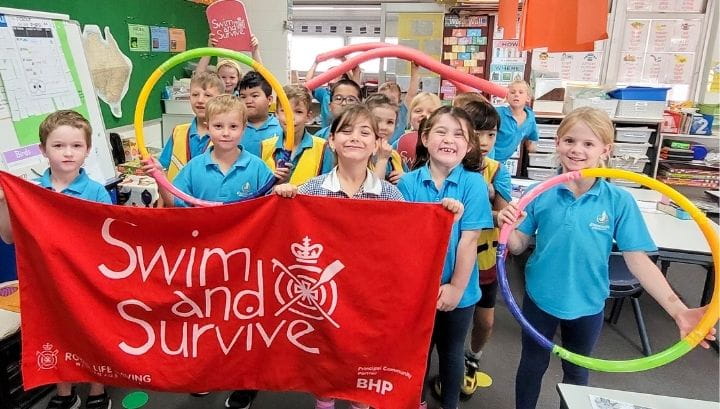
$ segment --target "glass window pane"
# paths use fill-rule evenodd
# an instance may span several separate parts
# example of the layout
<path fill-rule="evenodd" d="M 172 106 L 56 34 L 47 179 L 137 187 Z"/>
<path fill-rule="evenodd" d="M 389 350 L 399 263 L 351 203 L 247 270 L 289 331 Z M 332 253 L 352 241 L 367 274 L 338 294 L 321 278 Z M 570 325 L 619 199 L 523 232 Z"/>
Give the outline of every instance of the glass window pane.
<path fill-rule="evenodd" d="M 323 53 L 344 47 L 344 39 L 340 36 L 322 36 L 300 35 L 292 35 L 290 39 L 290 65 L 292 70 L 307 71 L 314 62 L 317 55 Z M 332 67 L 338 65 L 338 60 L 329 60 L 319 64 L 317 68 L 317 72 L 323 72 Z"/>

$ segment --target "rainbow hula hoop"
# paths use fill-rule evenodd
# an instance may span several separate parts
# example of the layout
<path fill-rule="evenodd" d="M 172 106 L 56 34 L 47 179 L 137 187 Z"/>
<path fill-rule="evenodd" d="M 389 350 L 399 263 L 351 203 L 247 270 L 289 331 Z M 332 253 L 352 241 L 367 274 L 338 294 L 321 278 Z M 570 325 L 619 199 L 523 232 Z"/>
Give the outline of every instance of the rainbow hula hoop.
<path fill-rule="evenodd" d="M 192 59 L 196 59 L 205 56 L 211 56 L 222 57 L 238 61 L 255 70 L 267 80 L 277 95 L 281 106 L 286 116 L 286 124 L 284 144 L 284 160 L 287 160 L 294 143 L 294 125 L 293 112 L 288 99 L 280 83 L 264 66 L 242 53 L 226 49 L 205 47 L 186 51 L 172 57 L 159 66 L 148 78 L 141 90 L 136 105 L 134 119 L 134 127 L 139 150 L 144 160 L 150 157 L 145 144 L 143 127 L 144 113 L 149 95 L 159 79 L 172 68 L 179 64 Z M 155 171 L 150 174 L 158 183 L 169 191 L 175 196 L 187 202 L 197 206 L 216 206 L 224 203 L 207 201 L 195 198 L 179 190 L 169 182 L 163 172 Z M 246 196 L 235 202 L 249 199 L 263 195 L 274 185 L 276 179 L 272 179 L 267 184 L 259 189 L 256 193 Z"/>
<path fill-rule="evenodd" d="M 505 264 L 507 250 L 506 243 L 514 226 L 507 224 L 501 229 L 497 248 L 497 267 L 499 284 L 504 298 L 511 312 L 523 329 L 528 334 L 542 346 L 561 358 L 580 366 L 594 370 L 608 372 L 632 372 L 648 370 L 664 365 L 677 359 L 696 347 L 717 322 L 720 310 L 718 296 L 720 292 L 720 280 L 718 280 L 718 267 L 720 263 L 720 256 L 718 252 L 718 236 L 707 217 L 691 202 L 680 193 L 663 183 L 644 175 L 617 169 L 593 168 L 561 174 L 539 184 L 520 200 L 518 207 L 519 214 L 536 197 L 553 186 L 572 180 L 589 177 L 618 178 L 632 181 L 657 191 L 668 197 L 690 214 L 703 233 L 710 247 L 715 268 L 714 290 L 707 311 L 698 324 L 690 333 L 678 342 L 662 352 L 642 358 L 627 360 L 604 360 L 574 353 L 554 344 L 532 327 L 522 314 L 509 289 Z"/>

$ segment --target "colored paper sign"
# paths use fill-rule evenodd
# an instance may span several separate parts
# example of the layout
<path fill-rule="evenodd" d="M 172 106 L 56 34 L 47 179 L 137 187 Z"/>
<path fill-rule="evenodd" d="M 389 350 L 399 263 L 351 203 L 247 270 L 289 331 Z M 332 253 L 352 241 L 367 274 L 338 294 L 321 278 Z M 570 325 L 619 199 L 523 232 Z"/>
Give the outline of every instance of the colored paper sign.
<path fill-rule="evenodd" d="M 167 27 L 150 26 L 151 42 L 151 47 L 152 51 L 161 52 L 170 52 L 169 39 L 169 33 Z"/>
<path fill-rule="evenodd" d="M 236 0 L 219 0 L 207 7 L 206 14 L 210 31 L 214 36 L 218 47 L 239 51 L 251 51 L 251 30 L 243 2 Z"/>
<path fill-rule="evenodd" d="M 148 26 L 144 25 L 128 24 L 129 36 L 129 47 L 130 51 L 143 52 L 150 52 L 150 31 Z"/>
<path fill-rule="evenodd" d="M 181 52 L 186 51 L 186 38 L 184 29 L 176 28 L 169 28 L 168 32 L 170 41 L 170 52 Z"/>

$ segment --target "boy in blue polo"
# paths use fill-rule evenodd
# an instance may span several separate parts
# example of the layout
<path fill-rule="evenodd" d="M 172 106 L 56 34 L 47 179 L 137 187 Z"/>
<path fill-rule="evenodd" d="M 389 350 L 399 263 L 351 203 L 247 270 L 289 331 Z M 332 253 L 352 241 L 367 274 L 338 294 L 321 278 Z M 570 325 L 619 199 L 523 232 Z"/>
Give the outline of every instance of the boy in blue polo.
<path fill-rule="evenodd" d="M 166 141 L 158 161 L 167 172 L 167 177 L 171 181 L 175 178 L 180 170 L 187 164 L 189 160 L 203 153 L 207 149 L 209 141 L 205 115 L 205 105 L 209 99 L 223 93 L 225 87 L 223 81 L 216 74 L 208 72 L 200 72 L 193 75 L 190 85 L 190 105 L 195 117 L 190 123 L 178 125 L 174 128 L 172 134 Z"/>
<path fill-rule="evenodd" d="M 317 176 L 330 172 L 334 166 L 335 161 L 332 153 L 327 146 L 327 141 L 311 134 L 305 129 L 305 125 L 312 117 L 311 105 L 312 97 L 307 88 L 301 85 L 288 85 L 283 88 L 293 110 L 294 126 L 294 141 L 289 163 L 285 163 L 285 167 L 277 167 L 278 161 L 283 150 L 285 141 L 284 134 L 265 139 L 261 144 L 261 158 L 274 173 L 280 183 L 288 182 L 296 186 L 300 185 Z M 278 106 L 278 118 L 281 124 L 286 128 L 286 117 L 282 108 Z"/>
<path fill-rule="evenodd" d="M 86 200 L 110 204 L 110 197 L 104 186 L 90 179 L 82 167 L 91 147 L 92 131 L 89 122 L 79 113 L 67 109 L 50 114 L 39 126 L 40 151 L 48 159 L 49 167 L 37 181 L 42 187 L 71 196 Z M 75 409 L 80 407 L 82 401 L 71 383 L 58 383 L 56 395 L 48 402 L 47 409 Z M 102 384 L 91 383 L 85 406 L 88 409 L 110 409 L 111 401 Z M 13 243 L 12 230 L 9 218 L 9 211 L 2 188 L 0 186 L 0 239 L 9 244 Z"/>
<path fill-rule="evenodd" d="M 535 143 L 538 139 L 538 131 L 534 113 L 527 105 L 530 101 L 529 86 L 524 80 L 516 80 L 509 85 L 507 98 L 508 106 L 503 106 L 496 108 L 500 116 L 500 125 L 494 150 L 488 156 L 502 163 L 508 160 L 523 141 L 526 141 L 526 147 L 529 152 L 533 152 L 537 149 Z"/>
<path fill-rule="evenodd" d="M 244 149 L 248 152 L 258 157 L 261 155 L 261 142 L 269 137 L 281 135 L 283 131 L 276 117 L 269 113 L 269 107 L 273 100 L 272 89 L 269 83 L 260 74 L 255 71 L 249 71 L 243 78 L 238 86 L 241 100 L 245 103 L 247 114 L 247 124 L 242 140 Z"/>
<path fill-rule="evenodd" d="M 675 321 L 682 338 L 693 329 L 703 314 L 705 309 L 688 309 L 670 287 L 662 273 L 646 254 L 656 250 L 636 203 L 628 192 L 600 178 L 581 178 L 554 186 L 533 200 L 525 210 L 525 220 L 509 236 L 508 249 L 514 254 L 519 254 L 527 248 L 533 235 L 536 244 L 525 270 L 526 289 L 522 307 L 523 315 L 534 328 L 547 339 L 553 339 L 557 326 L 561 328 L 562 347 L 581 355 L 590 356 L 603 326 L 605 301 L 609 294 L 608 260 L 614 241 L 629 269 L 647 291 Z M 557 154 L 563 173 L 597 167 L 607 160 L 612 148 L 614 133 L 613 124 L 605 112 L 595 108 L 584 107 L 575 110 L 564 118 L 557 131 Z M 549 364 L 550 353 L 523 330 L 521 356 L 516 378 L 516 409 L 535 409 L 540 392 L 543 376 Z M 563 360 L 563 383 L 587 385 L 589 370 Z M 517 209 L 513 203 L 498 213 L 498 225 L 518 223 Z M 715 339 L 711 333 L 707 338 Z"/>
<path fill-rule="evenodd" d="M 241 145 L 246 119 L 246 105 L 237 97 L 225 94 L 211 99 L 206 106 L 207 118 L 212 146 L 203 154 L 192 159 L 180 172 L 173 182 L 178 189 L 198 199 L 221 202 L 231 202 L 256 192 L 273 178 L 273 174 L 258 157 L 247 152 Z M 179 206 L 188 206 L 185 202 L 172 196 L 170 192 L 161 187 L 160 192 L 166 207 Z M 147 173 L 158 165 L 149 162 L 143 169 Z"/>
<path fill-rule="evenodd" d="M 344 78 L 334 83 L 330 89 L 330 103 L 329 108 L 333 118 L 338 116 L 347 106 L 361 103 L 361 97 L 362 93 L 361 88 L 356 82 L 350 79 Z M 329 136 L 331 126 L 329 125 L 318 131 L 315 135 L 325 140 L 327 140 Z"/>

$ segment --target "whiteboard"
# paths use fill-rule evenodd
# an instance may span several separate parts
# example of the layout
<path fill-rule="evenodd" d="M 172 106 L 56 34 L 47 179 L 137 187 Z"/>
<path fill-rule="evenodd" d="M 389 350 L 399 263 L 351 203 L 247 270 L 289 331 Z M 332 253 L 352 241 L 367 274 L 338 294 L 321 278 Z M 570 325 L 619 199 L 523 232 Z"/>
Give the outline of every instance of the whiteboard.
<path fill-rule="evenodd" d="M 47 161 L 41 155 L 37 146 L 39 141 L 37 125 L 50 113 L 58 109 L 74 109 L 86 116 L 92 127 L 92 147 L 84 167 L 89 176 L 100 183 L 105 184 L 114 179 L 116 174 L 110 146 L 83 47 L 80 25 L 66 15 L 7 8 L 0 8 L 0 169 L 33 180 L 47 168 Z"/>

